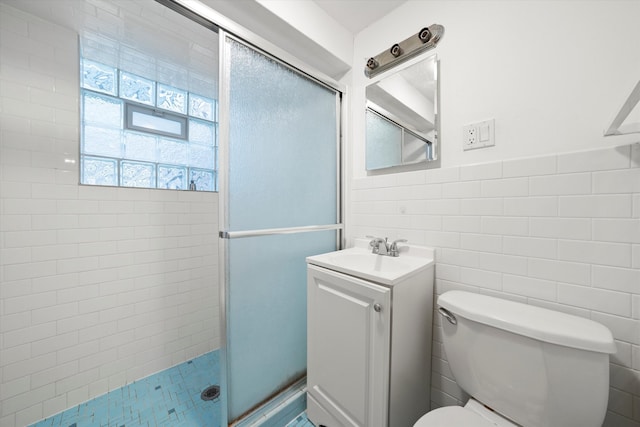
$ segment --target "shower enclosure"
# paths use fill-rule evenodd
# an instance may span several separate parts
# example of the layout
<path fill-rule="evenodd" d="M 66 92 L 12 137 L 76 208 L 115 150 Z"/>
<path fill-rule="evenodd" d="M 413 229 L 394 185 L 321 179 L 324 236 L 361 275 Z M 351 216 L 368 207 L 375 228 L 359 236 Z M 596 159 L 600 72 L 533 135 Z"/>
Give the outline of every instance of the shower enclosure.
<path fill-rule="evenodd" d="M 224 230 L 220 232 L 222 300 L 223 362 L 226 366 L 227 417 L 229 422 L 239 419 L 306 376 L 306 256 L 331 251 L 339 247 L 341 225 L 340 220 L 339 185 L 340 161 L 339 126 L 341 93 L 226 34 L 221 34 L 221 91 L 220 223 Z"/>

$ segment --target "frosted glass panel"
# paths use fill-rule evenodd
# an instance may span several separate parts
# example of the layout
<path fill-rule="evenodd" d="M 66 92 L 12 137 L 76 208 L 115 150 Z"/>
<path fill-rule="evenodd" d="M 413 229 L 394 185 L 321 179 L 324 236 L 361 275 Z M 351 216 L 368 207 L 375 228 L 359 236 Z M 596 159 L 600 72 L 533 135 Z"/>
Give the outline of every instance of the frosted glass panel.
<path fill-rule="evenodd" d="M 229 203 L 230 230 L 245 230 L 335 223 L 337 215 L 336 189 L 337 185 L 337 152 L 336 93 L 322 86 L 249 48 L 229 40 L 232 60 L 230 67 L 230 124 Z"/>
<path fill-rule="evenodd" d="M 333 251 L 336 247 L 335 231 L 320 232 L 238 239 L 229 241 L 230 272 L 233 277 L 229 297 L 228 310 L 231 327 L 227 341 L 231 342 L 228 372 L 231 383 L 229 399 L 229 412 L 232 419 L 260 403 L 289 382 L 295 381 L 306 373 L 306 269 L 305 258 L 311 255 Z"/>
<path fill-rule="evenodd" d="M 259 53 L 227 38 L 227 48 L 230 55 L 229 92 L 228 203 L 227 230 L 232 231 L 316 225 L 332 225 L 337 223 L 337 120 L 338 100 L 335 92 Z M 306 256 L 336 250 L 336 231 L 315 232 L 232 239 L 227 244 L 227 351 L 229 387 L 228 404 L 229 422 L 267 400 L 306 373 Z"/>

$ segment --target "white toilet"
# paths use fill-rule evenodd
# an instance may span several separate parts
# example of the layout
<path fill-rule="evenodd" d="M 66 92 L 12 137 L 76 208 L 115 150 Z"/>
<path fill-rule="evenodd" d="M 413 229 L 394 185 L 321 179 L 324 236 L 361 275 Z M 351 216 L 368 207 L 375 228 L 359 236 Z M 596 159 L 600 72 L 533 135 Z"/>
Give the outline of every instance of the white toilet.
<path fill-rule="evenodd" d="M 413 427 L 601 427 L 607 409 L 609 384 L 609 355 L 617 351 L 611 332 L 602 325 L 590 320 L 538 307 L 462 291 L 450 291 L 441 295 L 438 300 L 439 311 L 442 316 L 444 349 L 452 372 L 458 385 L 471 396 L 465 407 L 452 406 L 436 409 L 421 417 Z"/>

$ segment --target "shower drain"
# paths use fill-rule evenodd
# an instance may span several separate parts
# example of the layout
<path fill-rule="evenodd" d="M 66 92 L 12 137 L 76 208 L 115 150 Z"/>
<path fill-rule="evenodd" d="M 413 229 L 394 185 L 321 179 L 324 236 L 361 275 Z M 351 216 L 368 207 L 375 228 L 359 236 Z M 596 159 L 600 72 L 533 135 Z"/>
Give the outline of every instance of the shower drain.
<path fill-rule="evenodd" d="M 201 394 L 201 399 L 205 401 L 212 400 L 213 400 L 219 397 L 220 393 L 220 387 L 216 385 L 212 385 L 204 389 Z"/>

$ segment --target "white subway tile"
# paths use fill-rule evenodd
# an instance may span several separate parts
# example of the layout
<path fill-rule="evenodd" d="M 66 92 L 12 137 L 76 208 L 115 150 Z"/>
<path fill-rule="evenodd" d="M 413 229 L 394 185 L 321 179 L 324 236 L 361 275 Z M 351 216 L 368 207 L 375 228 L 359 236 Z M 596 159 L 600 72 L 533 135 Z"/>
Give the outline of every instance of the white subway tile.
<path fill-rule="evenodd" d="M 424 184 L 426 179 L 426 171 L 413 171 L 409 172 L 400 173 L 396 174 L 396 184 L 400 186 L 409 186 L 421 184 Z"/>
<path fill-rule="evenodd" d="M 632 394 L 622 391 L 618 390 L 615 388 L 610 388 L 609 393 L 609 399 L 607 409 L 614 412 L 625 416 L 629 418 L 633 418 L 633 401 Z"/>
<path fill-rule="evenodd" d="M 557 238 L 581 240 L 591 240 L 591 219 L 573 218 L 541 218 L 530 218 L 530 234 L 534 237 L 540 237 Z"/>
<path fill-rule="evenodd" d="M 54 336 L 35 341 L 31 343 L 32 349 L 32 356 L 37 356 L 57 351 L 57 350 L 75 345 L 78 343 L 78 335 L 77 331 L 73 331 L 67 333 L 54 335 Z"/>
<path fill-rule="evenodd" d="M 66 363 L 60 361 L 54 366 L 48 369 L 36 373 L 31 376 L 31 382 L 33 388 L 45 386 L 49 384 L 55 384 L 56 381 L 78 373 L 78 362 L 75 360 Z"/>
<path fill-rule="evenodd" d="M 55 261 L 45 261 L 41 262 L 35 262 L 19 264 L 9 264 L 4 267 L 4 280 L 10 281 L 14 281 L 23 279 L 50 276 L 56 274 L 57 270 L 56 263 Z"/>
<path fill-rule="evenodd" d="M 635 168 L 631 169 L 627 169 L 601 172 L 593 172 L 593 193 L 597 194 L 616 193 L 635 193 L 640 192 L 640 168 Z"/>
<path fill-rule="evenodd" d="M 596 195 L 574 196 L 563 196 L 559 197 L 559 206 L 558 215 L 565 217 L 605 217 L 614 218 L 618 217 L 627 218 L 631 216 L 631 195 L 627 194 L 616 194 L 614 195 Z"/>
<path fill-rule="evenodd" d="M 64 245 L 56 245 L 33 247 L 32 250 L 33 261 L 43 261 L 65 259 L 74 258 L 78 256 L 79 252 L 76 244 L 66 244 Z"/>
<path fill-rule="evenodd" d="M 27 311 L 17 313 L 13 314 L 7 314 L 3 315 L 2 319 L 2 323 L 0 325 L 0 333 L 9 331 L 19 329 L 25 328 L 31 326 L 31 312 Z"/>
<path fill-rule="evenodd" d="M 556 156 L 544 156 L 540 157 L 528 158 L 503 161 L 503 175 L 505 178 L 510 177 L 524 177 L 540 175 L 548 175 L 556 173 L 556 165 L 557 161 Z"/>
<path fill-rule="evenodd" d="M 460 215 L 460 200 L 453 199 L 449 200 L 443 199 L 438 200 L 431 200 L 427 202 L 424 213 L 432 215 Z"/>
<path fill-rule="evenodd" d="M 17 346 L 39 340 L 56 334 L 56 327 L 55 323 L 46 323 L 37 325 L 4 333 L 4 344 L 6 348 Z"/>
<path fill-rule="evenodd" d="M 503 179 L 485 180 L 481 182 L 481 193 L 482 197 L 516 197 L 529 195 L 529 178 L 507 178 Z"/>
<path fill-rule="evenodd" d="M 504 292 L 550 301 L 556 301 L 557 286 L 555 282 L 514 275 L 504 274 L 502 288 Z"/>
<path fill-rule="evenodd" d="M 490 271 L 477 269 L 465 268 L 460 268 L 460 282 L 469 285 L 487 289 L 493 289 L 498 290 L 502 289 L 502 274 Z"/>
<path fill-rule="evenodd" d="M 563 260 L 581 262 L 586 263 L 624 267 L 631 267 L 631 245 L 625 244 L 610 243 L 587 241 L 558 240 L 558 259 Z"/>
<path fill-rule="evenodd" d="M 59 335 L 68 333 L 80 330 L 84 328 L 90 327 L 100 322 L 100 317 L 98 313 L 88 313 L 90 314 L 80 315 L 76 316 L 57 320 L 55 324 L 57 334 Z"/>
<path fill-rule="evenodd" d="M 77 301 L 82 302 L 85 300 L 92 298 L 97 298 L 99 295 L 99 285 L 95 284 L 96 285 L 85 285 L 66 289 L 62 289 L 57 292 L 57 300 L 58 304 L 63 304 Z"/>
<path fill-rule="evenodd" d="M 2 214 L 2 221 L 0 221 L 0 231 L 20 231 L 31 230 L 31 216 L 27 215 L 8 215 Z"/>
<path fill-rule="evenodd" d="M 61 274 L 65 274 L 69 273 L 93 270 L 99 268 L 99 257 L 79 257 L 77 258 L 65 259 L 61 259 L 56 261 L 57 265 L 57 272 Z"/>
<path fill-rule="evenodd" d="M 634 268 L 640 268 L 640 245 L 632 245 L 632 265 L 630 265 Z"/>
<path fill-rule="evenodd" d="M 579 152 L 558 155 L 558 173 L 588 172 L 594 171 L 629 168 L 630 164 L 630 146 L 623 146 Z"/>
<path fill-rule="evenodd" d="M 480 233 L 480 216 L 451 216 L 447 215 L 442 218 L 442 227 L 444 231 L 452 231 L 463 232 Z"/>
<path fill-rule="evenodd" d="M 49 296 L 52 300 L 49 305 L 38 308 L 32 309 L 32 324 L 35 325 L 43 323 L 47 323 L 61 319 L 70 317 L 78 314 L 78 302 L 66 303 L 55 303 L 55 295 L 53 296 Z"/>
<path fill-rule="evenodd" d="M 631 317 L 631 296 L 627 293 L 617 292 L 583 286 L 570 285 L 561 283 L 558 286 L 558 302 L 577 306 L 592 310 L 627 317 Z"/>
<path fill-rule="evenodd" d="M 592 265 L 592 282 L 594 287 L 636 294 L 640 294 L 640 269 L 617 268 L 597 265 Z"/>
<path fill-rule="evenodd" d="M 57 351 L 57 362 L 58 364 L 76 361 L 81 358 L 98 353 L 99 351 L 99 340 L 96 339 L 92 341 L 81 343 L 77 345 L 65 348 Z"/>
<path fill-rule="evenodd" d="M 460 267 L 441 263 L 437 263 L 435 266 L 435 277 L 439 279 L 451 281 L 460 281 Z"/>
<path fill-rule="evenodd" d="M 446 199 L 447 198 L 454 198 L 454 199 L 480 197 L 480 181 L 466 181 L 464 182 L 460 182 L 446 183 L 442 185 L 442 197 Z"/>
<path fill-rule="evenodd" d="M 4 249 L 0 249 L 0 259 L 3 265 L 15 264 L 28 263 L 32 261 L 31 252 L 31 248 L 18 248 Z"/>
<path fill-rule="evenodd" d="M 640 168 L 640 143 L 636 143 L 631 145 L 631 168 Z"/>
<path fill-rule="evenodd" d="M 460 201 L 459 211 L 458 214 L 463 215 L 502 215 L 504 207 L 504 199 L 500 198 L 481 198 L 477 199 L 464 199 Z"/>
<path fill-rule="evenodd" d="M 24 296 L 28 295 L 32 293 L 34 288 L 32 285 L 33 279 L 24 279 L 20 280 L 12 281 L 7 281 L 3 282 L 0 288 L 0 298 L 5 299 L 15 297 Z"/>
<path fill-rule="evenodd" d="M 593 239 L 596 240 L 609 242 L 640 243 L 640 219 L 593 219 Z"/>
<path fill-rule="evenodd" d="M 478 266 L 479 252 L 475 251 L 455 249 L 444 248 L 441 250 L 436 252 L 436 261 L 444 263 L 458 266 L 473 267 L 477 268 Z"/>
<path fill-rule="evenodd" d="M 530 194 L 534 196 L 555 195 L 568 195 L 591 194 L 591 173 L 576 173 L 574 174 L 539 176 L 529 178 L 529 184 Z"/>
<path fill-rule="evenodd" d="M 460 247 L 460 233 L 450 232 L 433 231 L 427 230 L 429 231 L 425 231 L 425 242 L 427 246 L 434 247 L 443 247 L 456 248 Z"/>
<path fill-rule="evenodd" d="M 561 282 L 585 285 L 590 285 L 591 272 L 589 264 L 574 263 L 570 262 L 535 258 L 528 258 L 528 275 L 532 277 Z"/>
<path fill-rule="evenodd" d="M 497 217 L 486 216 L 481 219 L 481 227 L 482 233 L 503 235 L 520 236 L 525 236 L 529 234 L 529 223 L 527 218 L 501 216 Z"/>
<path fill-rule="evenodd" d="M 527 258 L 493 253 L 482 252 L 478 254 L 478 265 L 481 269 L 517 275 L 527 275 Z"/>
<path fill-rule="evenodd" d="M 498 253 L 502 252 L 502 237 L 498 236 L 481 234 L 461 233 L 460 246 L 463 249 L 472 250 L 482 252 L 491 252 Z"/>
<path fill-rule="evenodd" d="M 633 204 L 632 211 L 632 217 L 636 218 L 640 218 L 640 194 L 634 194 L 633 197 L 632 206 Z"/>
<path fill-rule="evenodd" d="M 439 183 L 455 182 L 459 180 L 460 174 L 460 167 L 450 167 L 448 168 L 442 168 L 432 169 L 426 170 L 426 181 L 428 184 Z"/>
<path fill-rule="evenodd" d="M 35 230 L 53 230 L 69 228 L 76 228 L 78 225 L 78 215 L 56 215 L 47 214 L 43 215 L 32 215 L 32 228 Z"/>
<path fill-rule="evenodd" d="M 557 254 L 557 244 L 555 239 L 551 239 L 528 237 L 505 236 L 503 239 L 503 250 L 505 254 L 526 256 L 530 257 L 555 259 Z"/>
<path fill-rule="evenodd" d="M 57 242 L 57 235 L 56 231 L 42 230 L 37 230 L 35 231 L 28 231 L 6 232 L 5 235 L 5 247 L 9 248 L 26 247 L 40 246 L 56 244 Z"/>
<path fill-rule="evenodd" d="M 460 166 L 460 181 L 480 180 L 493 179 L 502 177 L 502 162 L 493 162 L 489 163 Z"/>

